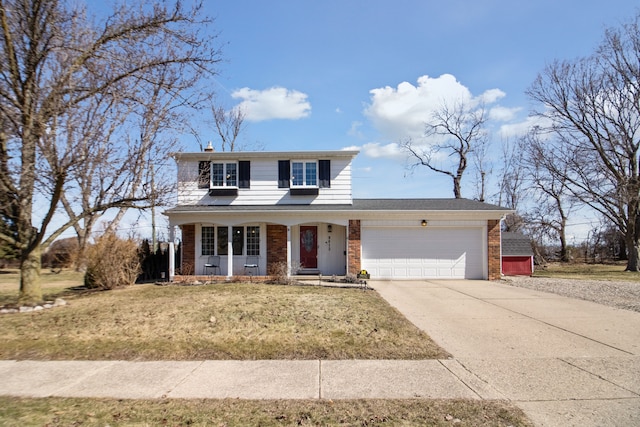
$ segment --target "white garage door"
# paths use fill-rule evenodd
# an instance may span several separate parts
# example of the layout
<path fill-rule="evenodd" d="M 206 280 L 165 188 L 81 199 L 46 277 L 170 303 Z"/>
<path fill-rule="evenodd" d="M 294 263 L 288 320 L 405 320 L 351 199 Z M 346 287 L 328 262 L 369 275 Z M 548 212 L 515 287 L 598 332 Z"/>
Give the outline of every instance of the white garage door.
<path fill-rule="evenodd" d="M 473 228 L 415 228 L 363 227 L 361 236 L 362 254 L 362 268 L 367 270 L 373 279 L 414 279 L 431 278 L 484 279 L 483 229 L 479 227 Z"/>

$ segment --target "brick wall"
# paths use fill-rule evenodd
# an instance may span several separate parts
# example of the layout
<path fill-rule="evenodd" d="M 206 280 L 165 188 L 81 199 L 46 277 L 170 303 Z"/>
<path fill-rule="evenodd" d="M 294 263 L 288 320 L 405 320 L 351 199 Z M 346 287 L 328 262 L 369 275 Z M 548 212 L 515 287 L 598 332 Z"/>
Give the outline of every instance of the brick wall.
<path fill-rule="evenodd" d="M 356 274 L 361 271 L 361 225 L 360 220 L 349 220 L 348 235 L 348 261 L 347 274 Z"/>
<path fill-rule="evenodd" d="M 195 248 L 195 225 L 193 224 L 181 225 L 182 235 L 182 251 L 181 270 L 181 274 L 186 275 L 190 275 L 195 274 L 194 268 L 196 259 Z"/>
<path fill-rule="evenodd" d="M 500 220 L 489 220 L 488 223 L 488 276 L 488 280 L 497 280 L 501 278 L 501 241 Z"/>
<path fill-rule="evenodd" d="M 272 265 L 273 266 L 279 263 L 287 263 L 287 227 L 283 225 L 267 225 L 267 274 L 271 274 Z"/>

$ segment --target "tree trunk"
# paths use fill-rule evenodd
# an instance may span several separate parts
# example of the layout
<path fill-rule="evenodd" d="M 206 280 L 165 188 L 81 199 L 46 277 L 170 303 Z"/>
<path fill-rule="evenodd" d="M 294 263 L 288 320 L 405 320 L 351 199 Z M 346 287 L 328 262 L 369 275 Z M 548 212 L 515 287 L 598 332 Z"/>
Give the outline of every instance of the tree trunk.
<path fill-rule="evenodd" d="M 631 244 L 627 244 L 628 252 L 628 257 L 626 271 L 636 272 L 640 272 L 640 261 L 639 256 L 640 256 L 638 243 L 639 242 L 635 241 Z"/>
<path fill-rule="evenodd" d="M 453 186 L 454 196 L 456 199 L 460 199 L 462 197 L 461 194 L 461 179 L 458 177 L 454 177 L 453 180 Z"/>
<path fill-rule="evenodd" d="M 640 258 L 638 232 L 638 214 L 634 219 L 630 218 L 628 222 L 625 238 L 628 258 L 627 263 L 626 271 L 636 272 L 640 272 Z M 638 212 L 634 208 L 631 212 Z"/>
<path fill-rule="evenodd" d="M 20 304 L 34 304 L 42 302 L 43 298 L 42 294 L 42 290 L 39 282 L 41 265 L 41 250 L 38 245 L 36 248 L 23 255 L 21 259 L 20 270 L 20 293 L 19 300 Z"/>
<path fill-rule="evenodd" d="M 567 221 L 563 214 L 561 213 L 561 222 L 559 230 L 559 236 L 561 248 L 560 249 L 560 262 L 569 262 L 569 256 L 567 248 L 566 233 L 566 223 Z M 561 208 L 560 212 L 562 212 Z"/>

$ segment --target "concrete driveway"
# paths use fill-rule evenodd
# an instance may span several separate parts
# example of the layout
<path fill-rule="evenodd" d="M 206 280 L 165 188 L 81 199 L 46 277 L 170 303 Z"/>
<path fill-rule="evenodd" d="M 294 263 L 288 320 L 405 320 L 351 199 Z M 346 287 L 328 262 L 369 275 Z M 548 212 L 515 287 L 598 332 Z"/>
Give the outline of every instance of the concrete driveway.
<path fill-rule="evenodd" d="M 453 360 L 443 361 L 448 369 L 485 399 L 501 398 L 513 401 L 539 426 L 623 426 L 640 425 L 640 313 L 612 308 L 594 303 L 511 286 L 498 282 L 476 281 L 434 281 L 369 282 L 381 295 L 453 356 Z"/>

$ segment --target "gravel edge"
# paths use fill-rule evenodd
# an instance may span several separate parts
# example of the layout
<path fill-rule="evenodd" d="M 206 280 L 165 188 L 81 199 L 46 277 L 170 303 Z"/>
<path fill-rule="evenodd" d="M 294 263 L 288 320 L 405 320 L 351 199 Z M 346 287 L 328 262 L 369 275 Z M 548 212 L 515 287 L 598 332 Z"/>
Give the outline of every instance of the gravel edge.
<path fill-rule="evenodd" d="M 616 308 L 640 312 L 640 283 L 632 282 L 623 282 L 596 280 L 587 280 L 552 278 L 542 278 L 523 276 L 506 276 L 501 281 L 506 284 L 523 288 L 552 293 L 564 296 L 586 300 Z"/>

